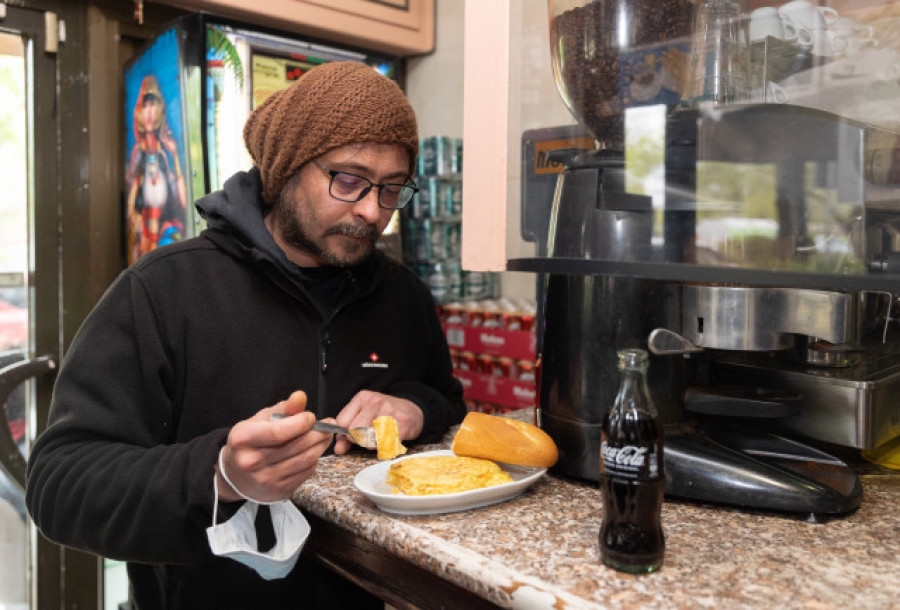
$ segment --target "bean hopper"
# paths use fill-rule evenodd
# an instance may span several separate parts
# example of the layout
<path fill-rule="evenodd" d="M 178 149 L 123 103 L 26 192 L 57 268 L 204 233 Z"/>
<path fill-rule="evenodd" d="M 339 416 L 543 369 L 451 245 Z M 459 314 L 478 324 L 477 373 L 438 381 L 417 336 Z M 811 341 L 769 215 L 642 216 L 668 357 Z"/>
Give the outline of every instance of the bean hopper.
<path fill-rule="evenodd" d="M 557 90 L 579 125 L 524 133 L 526 157 L 540 141 L 557 141 L 561 129 L 587 136 L 595 143 L 589 150 L 557 148 L 547 153 L 566 168 L 548 187 L 526 172 L 523 188 L 523 236 L 536 242 L 536 257 L 510 260 L 509 270 L 538 272 L 541 310 L 539 422 L 561 448 L 557 473 L 585 480 L 599 479 L 600 422 L 616 390 L 616 352 L 628 346 L 650 350 L 649 388 L 666 426 L 667 495 L 754 509 L 836 516 L 856 510 L 862 498 L 859 480 L 836 451 L 875 448 L 900 434 L 900 341 L 895 320 L 900 272 L 900 121 L 864 122 L 865 109 L 844 89 L 847 105 L 833 89 L 842 87 L 831 71 L 841 58 L 816 56 L 809 46 L 772 37 L 751 41 L 747 26 L 755 5 L 724 0 L 549 0 L 548 5 L 552 64 Z M 900 105 L 899 76 L 880 72 L 862 84 L 893 106 Z M 790 101 L 771 99 L 772 90 L 789 91 Z M 832 106 L 819 108 L 809 100 L 824 100 Z"/>

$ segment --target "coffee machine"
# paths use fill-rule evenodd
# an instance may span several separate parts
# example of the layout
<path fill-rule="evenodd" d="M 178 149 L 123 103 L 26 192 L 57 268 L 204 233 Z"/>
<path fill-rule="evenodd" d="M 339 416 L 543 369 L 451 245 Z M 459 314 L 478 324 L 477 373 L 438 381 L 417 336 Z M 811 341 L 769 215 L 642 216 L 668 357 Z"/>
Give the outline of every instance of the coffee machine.
<path fill-rule="evenodd" d="M 858 477 L 828 446 L 871 449 L 900 435 L 900 404 L 891 398 L 900 388 L 900 332 L 895 321 L 900 279 L 900 125 L 871 124 L 838 112 L 796 104 L 771 102 L 755 81 L 759 73 L 785 81 L 805 72 L 812 83 L 830 61 L 772 38 L 751 42 L 745 35 L 749 7 L 725 0 L 602 0 L 550 2 L 550 36 L 556 87 L 580 125 L 531 130 L 524 134 L 522 237 L 535 242 L 537 257 L 510 260 L 509 270 L 537 272 L 541 314 L 539 407 L 540 423 L 561 448 L 556 472 L 588 481 L 599 478 L 600 424 L 617 388 L 616 352 L 630 346 L 650 350 L 649 388 L 666 428 L 665 459 L 668 496 L 741 507 L 822 515 L 843 515 L 859 507 L 862 495 Z M 719 36 L 714 50 L 704 35 L 714 14 L 732 14 L 730 50 Z M 528 170 L 549 161 L 565 169 L 554 177 Z M 548 151 L 547 142 L 564 143 Z"/>

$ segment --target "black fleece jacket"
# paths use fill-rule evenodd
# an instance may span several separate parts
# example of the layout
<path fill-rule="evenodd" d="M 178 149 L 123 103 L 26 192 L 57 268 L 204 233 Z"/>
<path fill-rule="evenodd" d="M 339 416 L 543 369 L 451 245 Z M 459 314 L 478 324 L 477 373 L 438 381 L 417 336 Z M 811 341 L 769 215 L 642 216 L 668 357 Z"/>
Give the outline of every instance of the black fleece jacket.
<path fill-rule="evenodd" d="M 237 562 L 211 556 L 205 532 L 212 518 L 214 462 L 231 426 L 302 388 L 318 417 L 335 416 L 357 391 L 367 389 L 409 399 L 422 408 L 425 426 L 417 442 L 433 442 L 465 415 L 461 385 L 453 378 L 448 350 L 429 291 L 409 270 L 377 253 L 358 267 L 333 272 L 333 305 L 326 308 L 314 301 L 304 286 L 304 271 L 288 261 L 263 225 L 258 171 L 233 175 L 223 189 L 196 202 L 209 227 L 200 236 L 148 253 L 119 276 L 81 327 L 63 361 L 55 387 L 48 428 L 38 438 L 30 454 L 26 498 L 29 511 L 42 533 L 57 543 L 128 562 L 133 598 L 139 608 L 257 608 L 306 607 L 303 581 L 315 572 L 302 560 L 292 577 L 268 583 Z"/>

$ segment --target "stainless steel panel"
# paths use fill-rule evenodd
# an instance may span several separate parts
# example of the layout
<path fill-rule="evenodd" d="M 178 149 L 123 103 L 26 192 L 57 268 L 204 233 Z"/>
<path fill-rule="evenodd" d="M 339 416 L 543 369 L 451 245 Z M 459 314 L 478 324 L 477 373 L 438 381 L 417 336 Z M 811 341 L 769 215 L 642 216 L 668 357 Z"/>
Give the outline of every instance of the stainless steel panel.
<path fill-rule="evenodd" d="M 741 354 L 719 360 L 715 366 L 715 378 L 718 383 L 751 385 L 799 392 L 802 396 L 798 416 L 772 422 L 774 426 L 819 440 L 860 449 L 874 448 L 900 435 L 900 401 L 895 400 L 900 390 L 900 358 L 883 370 L 872 372 L 866 363 L 845 371 L 792 368 L 790 364 L 770 359 L 766 362 Z M 854 373 L 863 373 L 855 378 Z"/>
<path fill-rule="evenodd" d="M 855 300 L 851 294 L 801 289 L 687 285 L 683 285 L 682 335 L 696 345 L 711 348 L 753 351 L 781 350 L 790 348 L 793 344 L 792 333 L 821 338 L 832 343 L 850 343 L 856 341 L 857 318 Z"/>

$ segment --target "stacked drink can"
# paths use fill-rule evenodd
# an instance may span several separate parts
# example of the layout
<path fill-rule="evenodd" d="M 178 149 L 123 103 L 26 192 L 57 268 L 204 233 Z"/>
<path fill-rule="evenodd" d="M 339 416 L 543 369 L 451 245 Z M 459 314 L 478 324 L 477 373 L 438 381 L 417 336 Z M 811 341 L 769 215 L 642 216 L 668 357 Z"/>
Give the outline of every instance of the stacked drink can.
<path fill-rule="evenodd" d="M 535 300 L 525 299 L 500 298 L 496 299 L 464 300 L 447 303 L 438 307 L 438 315 L 446 330 L 454 374 L 459 378 L 461 372 L 478 374 L 507 379 L 529 386 L 533 389 L 537 373 L 534 353 L 530 353 L 526 359 L 516 350 L 502 349 L 497 353 L 483 353 L 473 345 L 466 345 L 465 335 L 452 335 L 461 331 L 461 327 L 482 328 L 486 330 L 535 333 L 536 305 Z M 464 385 L 464 399 L 468 410 L 491 414 L 504 414 L 522 407 L 517 403 L 503 402 L 503 398 L 489 402 L 472 396 Z"/>
<path fill-rule="evenodd" d="M 499 296 L 498 274 L 462 271 L 461 264 L 462 177 L 462 140 L 443 136 L 434 136 L 421 139 L 416 178 L 420 191 L 402 211 L 401 228 L 404 260 L 430 288 L 437 304 L 441 304 L 465 298 L 481 299 Z"/>

